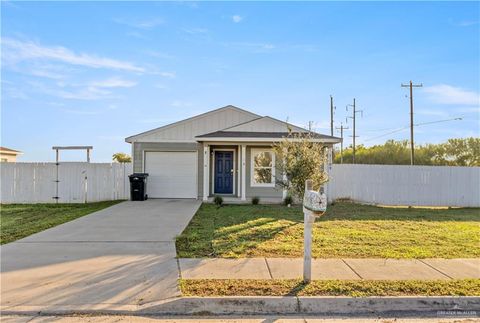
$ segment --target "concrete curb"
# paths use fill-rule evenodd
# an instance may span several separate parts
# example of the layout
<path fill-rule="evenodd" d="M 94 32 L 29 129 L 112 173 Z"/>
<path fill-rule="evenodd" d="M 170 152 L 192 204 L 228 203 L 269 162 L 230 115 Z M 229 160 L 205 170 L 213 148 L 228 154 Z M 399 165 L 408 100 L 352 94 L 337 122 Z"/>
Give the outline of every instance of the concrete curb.
<path fill-rule="evenodd" d="M 21 306 L 2 307 L 2 315 L 40 315 L 99 314 L 132 315 L 248 315 L 271 314 L 295 314 L 335 316 L 377 316 L 382 315 L 436 317 L 480 317 L 480 297 L 467 296 L 457 297 L 446 296 L 418 297 L 327 297 L 297 297 L 293 296 L 281 297 L 267 297 L 246 296 L 242 297 L 183 297 L 140 305 L 89 304 L 81 305 Z"/>

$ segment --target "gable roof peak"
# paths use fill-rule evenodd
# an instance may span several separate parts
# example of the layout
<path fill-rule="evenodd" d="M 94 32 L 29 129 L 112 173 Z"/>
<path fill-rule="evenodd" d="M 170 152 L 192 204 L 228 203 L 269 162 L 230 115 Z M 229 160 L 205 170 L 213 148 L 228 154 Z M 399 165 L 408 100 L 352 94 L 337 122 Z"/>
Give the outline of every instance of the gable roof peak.
<path fill-rule="evenodd" d="M 237 107 L 233 105 L 228 105 L 219 108 L 202 113 L 182 120 L 169 124 L 162 126 L 134 135 L 125 138 L 125 142 L 131 142 L 143 136 L 147 135 L 176 126 L 183 123 L 203 118 L 203 117 L 211 115 L 225 111 L 232 110 L 248 116 L 247 118 L 251 118 L 254 119 L 262 117 L 247 110 Z"/>

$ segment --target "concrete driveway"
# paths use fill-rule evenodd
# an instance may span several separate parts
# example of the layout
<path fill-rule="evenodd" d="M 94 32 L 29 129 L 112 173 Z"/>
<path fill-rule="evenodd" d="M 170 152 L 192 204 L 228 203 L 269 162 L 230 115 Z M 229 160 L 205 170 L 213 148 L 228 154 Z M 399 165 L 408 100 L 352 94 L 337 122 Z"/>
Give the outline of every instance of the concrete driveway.
<path fill-rule="evenodd" d="M 19 307 L 42 310 L 61 307 L 84 307 L 107 308 L 111 305 L 138 305 L 180 296 L 177 281 L 179 274 L 174 241 L 175 236 L 181 233 L 202 203 L 194 200 L 149 200 L 144 202 L 124 202 L 64 224 L 1 247 L 1 310 L 13 310 Z"/>

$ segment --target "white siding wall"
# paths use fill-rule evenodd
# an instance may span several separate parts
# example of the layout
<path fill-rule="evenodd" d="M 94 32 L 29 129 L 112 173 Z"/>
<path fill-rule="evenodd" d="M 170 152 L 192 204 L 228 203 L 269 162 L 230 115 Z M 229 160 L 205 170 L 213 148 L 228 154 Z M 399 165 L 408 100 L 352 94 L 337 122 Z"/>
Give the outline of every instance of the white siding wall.
<path fill-rule="evenodd" d="M 128 175 L 132 173 L 131 164 L 105 163 L 75 163 L 65 162 L 58 165 L 59 179 L 58 189 L 59 203 L 83 203 L 86 197 L 89 202 L 106 200 L 129 199 L 129 186 Z M 56 163 L 3 163 L 0 165 L 1 171 L 1 192 L 0 199 L 1 203 L 54 203 L 56 194 Z M 85 185 L 87 194 L 85 194 Z"/>
<path fill-rule="evenodd" d="M 480 167 L 455 167 L 433 166 L 409 166 L 387 165 L 342 165 L 334 164 L 332 168 L 328 185 L 329 201 L 341 198 L 348 198 L 359 202 L 392 205 L 428 206 L 449 206 L 480 207 Z"/>

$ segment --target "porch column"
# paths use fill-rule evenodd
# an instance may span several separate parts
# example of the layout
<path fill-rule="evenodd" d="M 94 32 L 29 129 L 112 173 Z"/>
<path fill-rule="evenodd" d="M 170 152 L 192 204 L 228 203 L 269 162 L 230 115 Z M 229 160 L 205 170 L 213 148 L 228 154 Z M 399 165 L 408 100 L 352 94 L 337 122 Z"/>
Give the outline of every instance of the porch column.
<path fill-rule="evenodd" d="M 203 179 L 203 201 L 207 201 L 210 191 L 209 193 L 209 188 L 210 168 L 210 147 L 208 144 L 204 144 L 204 151 L 203 162 L 204 166 Z"/>
<path fill-rule="evenodd" d="M 246 145 L 242 145 L 241 162 L 241 200 L 244 201 L 246 200 Z"/>
<path fill-rule="evenodd" d="M 237 197 L 240 197 L 241 193 L 241 181 L 240 177 L 241 171 L 241 163 L 242 165 L 241 158 L 241 145 L 238 145 L 237 150 L 237 173 L 236 175 L 237 189 L 236 193 Z"/>

